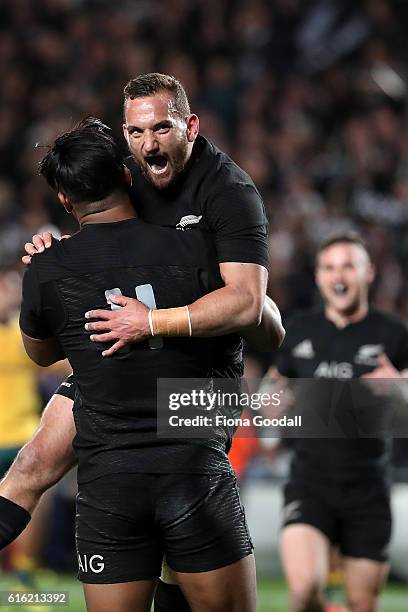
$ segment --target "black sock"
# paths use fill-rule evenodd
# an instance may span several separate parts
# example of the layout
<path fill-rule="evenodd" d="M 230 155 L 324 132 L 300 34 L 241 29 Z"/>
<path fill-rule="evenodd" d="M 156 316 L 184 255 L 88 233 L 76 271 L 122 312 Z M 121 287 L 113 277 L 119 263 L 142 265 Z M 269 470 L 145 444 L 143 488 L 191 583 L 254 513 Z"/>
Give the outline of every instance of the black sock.
<path fill-rule="evenodd" d="M 182 591 L 178 585 L 171 585 L 159 580 L 154 599 L 154 612 L 191 612 L 191 609 L 187 601 L 184 596 Z"/>
<path fill-rule="evenodd" d="M 21 534 L 28 524 L 31 519 L 31 515 L 24 508 L 2 496 L 0 496 L 0 550 L 7 546 Z"/>

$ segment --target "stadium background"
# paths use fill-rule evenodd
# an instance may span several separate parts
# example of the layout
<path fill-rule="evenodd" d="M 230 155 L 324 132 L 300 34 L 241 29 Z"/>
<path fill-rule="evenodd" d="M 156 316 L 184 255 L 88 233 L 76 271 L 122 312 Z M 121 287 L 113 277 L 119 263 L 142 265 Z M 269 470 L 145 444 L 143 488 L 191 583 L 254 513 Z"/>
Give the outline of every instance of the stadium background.
<path fill-rule="evenodd" d="M 251 175 L 263 195 L 269 220 L 270 251 L 269 292 L 286 316 L 317 303 L 313 279 L 313 252 L 318 241 L 330 230 L 352 227 L 362 230 L 379 272 L 371 295 L 374 305 L 408 319 L 408 152 L 407 125 L 408 49 L 406 38 L 408 3 L 402 0 L 117 0 L 3 0 L 0 4 L 0 63 L 2 70 L 0 113 L 0 312 L 4 318 L 18 306 L 22 245 L 41 228 L 51 225 L 68 234 L 75 228 L 35 170 L 44 149 L 34 147 L 36 141 L 45 146 L 58 134 L 89 113 L 101 117 L 121 140 L 122 88 L 130 78 L 142 72 L 159 71 L 175 75 L 186 86 L 193 110 L 201 117 L 201 131 L 223 149 Z M 261 551 L 261 610 L 286 610 L 284 584 L 269 579 L 279 571 L 275 554 L 280 486 L 287 467 L 287 457 L 273 461 L 254 450 L 243 481 L 250 519 L 257 527 L 257 538 L 267 543 Z M 44 566 L 60 573 L 74 571 L 71 522 L 73 502 L 71 481 L 56 489 L 49 504 L 47 524 L 40 548 Z M 408 445 L 402 440 L 395 445 L 396 514 L 408 512 Z M 383 609 L 392 612 L 408 610 L 408 589 L 403 582 L 387 591 Z M 408 535 L 401 526 L 396 542 L 397 550 L 393 577 L 407 579 Z M 69 577 L 43 573 L 39 582 L 68 585 L 74 594 L 70 610 L 80 609 L 80 587 Z M 38 381 L 43 403 L 62 374 L 54 371 L 33 374 Z M 259 377 L 272 359 L 250 353 L 247 358 L 248 370 Z M 8 387 L 11 368 L 21 367 L 8 362 L 6 350 L 0 368 L 0 386 Z M 5 393 L 0 410 L 13 412 L 13 393 Z M 5 572 L 0 577 L 0 589 L 14 582 Z M 5 324 L 0 326 L 4 351 Z"/>

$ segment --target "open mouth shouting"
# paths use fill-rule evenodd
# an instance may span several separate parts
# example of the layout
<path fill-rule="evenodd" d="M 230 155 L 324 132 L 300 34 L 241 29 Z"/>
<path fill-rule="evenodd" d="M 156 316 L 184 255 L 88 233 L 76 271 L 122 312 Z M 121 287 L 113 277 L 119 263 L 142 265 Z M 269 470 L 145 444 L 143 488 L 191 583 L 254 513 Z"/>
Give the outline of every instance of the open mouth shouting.
<path fill-rule="evenodd" d="M 333 288 L 334 293 L 339 296 L 345 296 L 343 295 L 347 294 L 348 288 L 344 283 L 338 282 L 340 283 L 336 283 Z"/>
<path fill-rule="evenodd" d="M 163 175 L 167 172 L 169 166 L 168 159 L 163 155 L 157 154 L 159 155 L 150 155 L 145 157 L 145 161 L 148 168 L 153 175 L 159 177 Z"/>

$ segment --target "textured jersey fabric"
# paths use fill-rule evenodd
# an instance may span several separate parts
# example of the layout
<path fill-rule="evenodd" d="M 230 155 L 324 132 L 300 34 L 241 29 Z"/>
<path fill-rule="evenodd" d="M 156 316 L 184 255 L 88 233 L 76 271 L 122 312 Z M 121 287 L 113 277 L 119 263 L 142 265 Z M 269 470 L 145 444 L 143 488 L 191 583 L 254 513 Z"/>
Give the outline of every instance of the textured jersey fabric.
<path fill-rule="evenodd" d="M 163 226 L 175 227 L 180 231 L 190 231 L 196 229 L 203 229 L 211 233 L 215 244 L 218 262 L 236 262 L 253 263 L 268 267 L 267 242 L 267 222 L 262 199 L 251 178 L 224 153 L 200 135 L 195 142 L 191 158 L 186 169 L 178 178 L 174 185 L 166 189 L 159 190 L 146 180 L 134 160 L 130 156 L 126 161 L 132 173 L 133 183 L 133 200 L 139 215 L 148 222 Z"/>
<path fill-rule="evenodd" d="M 84 328 L 86 310 L 109 307 L 104 296 L 107 289 L 120 288 L 123 295 L 135 296 L 135 286 L 152 284 L 158 309 L 188 304 L 222 285 L 212 243 L 205 232 L 180 232 L 147 224 L 137 218 L 116 223 L 85 225 L 80 232 L 35 256 L 24 278 L 20 325 L 25 334 L 34 338 L 57 336 L 72 366 L 77 388 L 74 411 L 77 433 L 75 445 L 79 461 L 79 481 L 88 480 L 107 472 L 129 471 L 159 473 L 166 472 L 195 472 L 202 473 L 231 471 L 226 452 L 230 443 L 230 431 L 219 432 L 214 438 L 203 440 L 162 440 L 156 436 L 156 378 L 207 378 L 234 366 L 231 356 L 217 338 L 165 338 L 163 349 L 151 351 L 148 340 L 126 347 L 110 358 L 102 358 L 103 345 L 91 342 Z"/>

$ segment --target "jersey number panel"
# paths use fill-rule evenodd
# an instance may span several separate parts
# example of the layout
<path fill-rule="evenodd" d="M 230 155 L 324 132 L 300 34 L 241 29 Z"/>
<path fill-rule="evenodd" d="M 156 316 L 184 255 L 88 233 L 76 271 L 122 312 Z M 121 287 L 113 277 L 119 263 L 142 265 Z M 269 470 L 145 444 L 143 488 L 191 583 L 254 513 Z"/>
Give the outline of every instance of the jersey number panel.
<path fill-rule="evenodd" d="M 144 305 L 150 309 L 156 309 L 156 301 L 153 288 L 151 284 L 135 285 L 135 292 L 137 300 L 144 304 Z M 110 295 L 122 295 L 120 288 L 114 288 L 105 290 L 105 297 L 112 310 L 117 310 L 122 307 L 111 302 L 109 298 Z M 155 350 L 163 348 L 163 338 L 159 336 L 149 338 L 149 345 L 150 349 Z M 125 349 L 130 350 L 130 347 L 124 347 L 121 351 L 123 353 Z"/>

